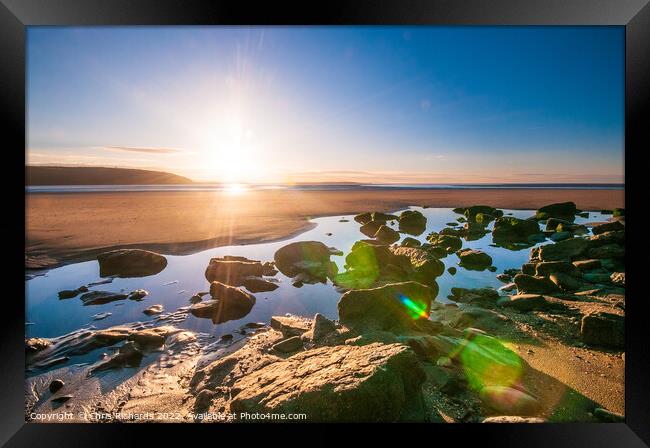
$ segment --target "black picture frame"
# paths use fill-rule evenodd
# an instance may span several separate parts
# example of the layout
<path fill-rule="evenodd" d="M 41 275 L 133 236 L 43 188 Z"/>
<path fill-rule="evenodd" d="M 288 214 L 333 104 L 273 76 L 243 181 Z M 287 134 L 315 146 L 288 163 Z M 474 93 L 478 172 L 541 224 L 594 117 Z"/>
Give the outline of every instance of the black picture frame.
<path fill-rule="evenodd" d="M 23 171 L 25 140 L 25 30 L 28 25 L 186 25 L 191 24 L 236 25 L 406 24 L 429 25 L 596 25 L 624 26 L 626 38 L 626 105 L 625 146 L 628 252 L 626 267 L 628 289 L 634 293 L 626 314 L 626 423 L 514 425 L 440 425 L 425 429 L 382 427 L 399 437 L 418 433 L 429 436 L 432 443 L 439 443 L 441 435 L 453 438 L 455 444 L 471 436 L 483 446 L 590 446 L 645 446 L 650 443 L 650 405 L 647 381 L 650 376 L 650 345 L 647 340 L 643 301 L 650 300 L 635 293 L 643 291 L 643 266 L 632 261 L 638 250 L 630 243 L 638 241 L 644 216 L 642 209 L 647 206 L 647 188 L 632 172 L 631 167 L 644 165 L 643 157 L 650 146 L 647 116 L 650 85 L 650 7 L 647 0 L 332 0 L 316 4 L 309 2 L 293 3 L 233 1 L 160 0 L 0 0 L 0 78 L 2 122 L 6 125 L 2 165 L 5 169 L 2 181 L 5 199 L 11 207 L 0 225 L 8 244 L 4 256 L 4 292 L 0 331 L 0 396 L 4 405 L 0 423 L 0 442 L 12 446 L 87 446 L 129 444 L 132 432 L 146 432 L 167 438 L 170 430 L 191 433 L 198 444 L 203 436 L 206 442 L 224 443 L 213 438 L 247 426 L 210 428 L 211 425 L 157 425 L 116 425 L 24 424 L 24 274 L 21 236 L 25 233 Z M 307 433 L 321 434 L 324 439 L 331 435 L 330 430 L 318 429 Z M 383 430 L 366 428 L 363 433 L 381 434 Z M 267 427 L 261 433 L 276 429 Z"/>

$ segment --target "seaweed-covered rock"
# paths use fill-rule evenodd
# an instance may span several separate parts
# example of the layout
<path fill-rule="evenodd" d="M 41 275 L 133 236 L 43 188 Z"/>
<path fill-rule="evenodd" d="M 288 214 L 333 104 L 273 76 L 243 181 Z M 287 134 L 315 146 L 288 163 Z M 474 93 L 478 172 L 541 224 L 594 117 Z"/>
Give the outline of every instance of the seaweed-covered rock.
<path fill-rule="evenodd" d="M 325 282 L 327 278 L 336 274 L 336 265 L 330 261 L 331 252 L 329 248 L 321 242 L 315 241 L 302 241 L 289 244 L 277 250 L 274 255 L 274 262 L 278 270 L 288 277 L 294 278 L 300 274 L 304 274 L 312 279 Z"/>
<path fill-rule="evenodd" d="M 390 244 L 396 242 L 401 238 L 398 232 L 385 225 L 381 225 L 377 231 L 374 236 L 377 240 L 383 243 Z"/>
<path fill-rule="evenodd" d="M 407 210 L 402 212 L 398 219 L 399 227 L 399 231 L 413 235 L 421 235 L 426 229 L 427 218 L 418 211 L 412 210 Z"/>
<path fill-rule="evenodd" d="M 358 331 L 377 330 L 384 330 L 397 332 L 416 328 L 415 320 L 428 318 L 432 302 L 437 294 L 437 284 L 435 288 L 415 282 L 411 282 L 394 283 L 371 289 L 359 289 L 349 291 L 342 295 L 338 303 L 338 310 L 340 321 L 344 324 Z"/>
<path fill-rule="evenodd" d="M 577 208 L 574 202 L 564 202 L 562 203 L 556 203 L 552 204 L 542 207 L 536 211 L 536 218 L 540 219 L 557 218 L 572 222 L 575 220 L 575 215 L 577 212 Z"/>
<path fill-rule="evenodd" d="M 361 346 L 351 345 L 327 346 L 299 353 L 284 360 L 272 363 L 238 380 L 232 388 L 238 392 L 229 406 L 233 412 L 264 413 L 305 413 L 310 421 L 331 422 L 351 421 L 366 422 L 390 422 L 413 418 L 413 411 L 418 410 L 416 420 L 426 421 L 422 404 L 421 385 L 426 378 L 414 353 L 408 348 L 400 344 L 370 344 Z"/>
<path fill-rule="evenodd" d="M 389 221 L 398 219 L 398 216 L 392 214 L 388 214 L 380 212 L 367 212 L 355 216 L 354 219 L 361 224 L 365 224 L 374 221 L 383 224 Z"/>
<path fill-rule="evenodd" d="M 419 247 L 421 246 L 421 242 L 415 238 L 407 237 L 402 240 L 401 245 L 405 247 Z"/>
<path fill-rule="evenodd" d="M 444 248 L 447 253 L 452 253 L 457 251 L 461 249 L 462 245 L 462 240 L 457 236 L 436 233 L 433 232 L 427 236 L 427 240 L 433 247 L 437 247 Z"/>
<path fill-rule="evenodd" d="M 99 264 L 101 277 L 115 276 L 122 277 L 141 277 L 154 275 L 162 271 L 167 265 L 167 259 L 163 256 L 154 252 L 140 249 L 119 249 L 102 253 L 97 256 Z"/>
<path fill-rule="evenodd" d="M 391 249 L 394 254 L 398 256 L 404 256 L 408 258 L 413 269 L 417 275 L 413 276 L 427 284 L 443 273 L 445 266 L 440 260 L 430 255 L 430 253 L 423 249 L 417 248 L 397 247 Z"/>
<path fill-rule="evenodd" d="M 476 218 L 478 214 L 488 215 L 492 217 L 497 218 L 503 216 L 503 211 L 490 206 L 482 205 L 474 205 L 476 206 L 471 206 L 464 209 L 463 213 L 468 220 L 471 221 L 477 222 Z"/>
<path fill-rule="evenodd" d="M 528 242 L 532 236 L 538 236 L 540 233 L 539 225 L 535 220 L 529 219 L 521 219 L 509 216 L 505 216 L 496 219 L 492 233 L 494 241 L 498 244 L 499 241 L 508 242 Z"/>

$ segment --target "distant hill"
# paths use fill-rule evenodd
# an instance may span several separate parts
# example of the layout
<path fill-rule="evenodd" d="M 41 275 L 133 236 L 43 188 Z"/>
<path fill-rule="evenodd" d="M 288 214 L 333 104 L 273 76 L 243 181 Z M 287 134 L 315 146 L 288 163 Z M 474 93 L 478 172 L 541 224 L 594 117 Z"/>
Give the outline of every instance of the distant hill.
<path fill-rule="evenodd" d="M 157 171 L 135 169 L 96 167 L 73 167 L 51 166 L 26 166 L 26 184 L 31 186 L 42 185 L 154 185 L 177 184 L 186 184 L 193 183 L 190 179 L 170 173 Z"/>

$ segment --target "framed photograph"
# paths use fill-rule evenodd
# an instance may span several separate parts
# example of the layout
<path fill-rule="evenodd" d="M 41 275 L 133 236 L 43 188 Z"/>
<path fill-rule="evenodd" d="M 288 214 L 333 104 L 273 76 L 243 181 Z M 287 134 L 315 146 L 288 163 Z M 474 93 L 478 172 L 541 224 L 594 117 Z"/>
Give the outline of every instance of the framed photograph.
<path fill-rule="evenodd" d="M 10 446 L 116 444 L 133 432 L 248 430 L 248 426 L 267 422 L 266 430 L 308 428 L 316 424 L 419 424 L 418 433 L 507 446 L 645 446 L 650 440 L 647 379 L 649 357 L 641 282 L 647 261 L 631 262 L 647 201 L 647 188 L 629 167 L 645 166 L 650 58 L 650 8 L 647 1 L 356 1 L 294 6 L 199 1 L 1 0 L 2 113 L 9 127 L 5 166 L 7 258 L 1 389 L 5 404 L 0 441 Z M 626 290 L 633 290 L 631 309 L 626 309 Z"/>

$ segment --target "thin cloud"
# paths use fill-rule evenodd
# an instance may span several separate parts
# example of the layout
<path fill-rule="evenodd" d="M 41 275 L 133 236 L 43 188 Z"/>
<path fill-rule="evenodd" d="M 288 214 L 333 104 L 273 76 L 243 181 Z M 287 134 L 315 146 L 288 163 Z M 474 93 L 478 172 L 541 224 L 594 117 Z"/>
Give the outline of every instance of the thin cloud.
<path fill-rule="evenodd" d="M 108 146 L 103 149 L 118 151 L 135 152 L 143 153 L 164 154 L 176 153 L 181 152 L 181 150 L 172 148 L 154 147 L 137 147 L 115 146 Z"/>

